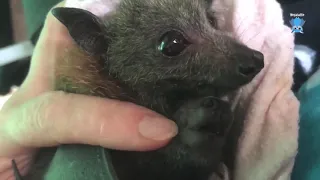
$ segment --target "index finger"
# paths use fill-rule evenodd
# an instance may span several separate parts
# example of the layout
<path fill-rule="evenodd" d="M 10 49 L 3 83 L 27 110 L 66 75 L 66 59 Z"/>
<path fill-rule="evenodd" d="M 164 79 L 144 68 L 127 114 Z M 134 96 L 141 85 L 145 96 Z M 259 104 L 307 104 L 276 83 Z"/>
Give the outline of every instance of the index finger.
<path fill-rule="evenodd" d="M 175 123 L 147 109 L 132 104 L 114 100 L 75 94 L 68 94 L 61 92 L 49 92 L 41 95 L 4 114 L 2 114 L 3 119 L 7 119 L 0 126 L 1 134 L 4 138 L 0 139 L 2 146 L 0 152 L 14 152 L 17 146 L 35 148 L 49 146 L 56 146 L 62 144 L 70 144 L 75 143 L 97 145 L 114 149 L 129 150 L 150 150 L 158 148 L 166 144 L 171 138 L 177 134 L 177 127 Z"/>

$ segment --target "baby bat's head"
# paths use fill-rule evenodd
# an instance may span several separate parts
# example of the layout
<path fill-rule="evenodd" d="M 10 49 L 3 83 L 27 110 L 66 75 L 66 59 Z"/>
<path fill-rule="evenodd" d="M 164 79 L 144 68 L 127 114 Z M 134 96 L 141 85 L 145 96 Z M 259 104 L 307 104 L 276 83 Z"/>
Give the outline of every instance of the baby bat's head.
<path fill-rule="evenodd" d="M 251 81 L 264 66 L 262 54 L 243 45 L 223 32 L 217 26 L 215 14 L 208 9 L 211 5 L 204 0 L 122 0 L 114 15 L 110 18 L 103 20 L 99 19 L 87 11 L 71 8 L 56 8 L 53 13 L 68 29 L 71 36 L 78 45 L 92 57 L 98 57 L 99 61 L 106 76 L 110 76 L 134 92 L 137 103 L 148 107 L 167 116 L 176 121 L 179 126 L 179 135 L 166 147 L 156 152 L 132 153 L 114 152 L 113 157 L 117 159 L 116 166 L 129 167 L 118 174 L 130 174 L 128 178 L 132 178 L 132 173 L 127 173 L 128 169 L 136 173 L 134 179 L 170 180 L 167 174 L 172 174 L 171 178 L 175 180 L 181 179 L 188 180 L 202 180 L 201 174 L 207 177 L 207 173 L 217 167 L 220 161 L 226 134 L 221 135 L 201 134 L 213 130 L 212 125 L 217 127 L 222 124 L 220 131 L 224 131 L 232 121 L 232 117 L 229 106 L 220 100 L 210 101 L 218 104 L 214 107 L 202 107 L 200 100 L 192 100 L 192 105 L 185 104 L 181 108 L 181 103 L 197 97 L 212 96 L 220 97 L 226 93 Z M 209 127 L 199 128 L 199 124 L 203 123 L 203 117 Z M 142 170 L 149 171 L 149 175 L 137 176 Z M 212 119 L 213 123 L 207 123 L 208 119 Z M 197 103 L 197 108 L 191 108 Z M 189 116 L 180 116 L 185 113 Z M 185 107 L 189 111 L 184 111 Z"/>
<path fill-rule="evenodd" d="M 187 84 L 188 88 L 194 88 L 200 85 L 211 85 L 220 86 L 231 88 L 238 87 L 250 81 L 263 67 L 263 55 L 259 52 L 251 49 L 239 43 L 223 32 L 219 31 L 214 14 L 209 8 L 211 6 L 203 0 L 123 0 L 120 4 L 115 14 L 108 21 L 101 21 L 88 12 L 77 9 L 66 9 L 60 11 L 60 19 L 68 28 L 72 37 L 83 49 L 91 54 L 99 55 L 103 56 L 106 64 L 111 74 L 115 75 L 119 79 L 134 88 L 148 84 L 164 82 L 175 82 Z"/>

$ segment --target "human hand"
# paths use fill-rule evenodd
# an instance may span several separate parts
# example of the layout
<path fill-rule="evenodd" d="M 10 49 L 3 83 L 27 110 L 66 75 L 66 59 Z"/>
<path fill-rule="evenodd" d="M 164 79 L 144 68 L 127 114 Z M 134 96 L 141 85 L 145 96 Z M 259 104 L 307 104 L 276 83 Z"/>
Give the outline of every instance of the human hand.
<path fill-rule="evenodd" d="M 177 131 L 177 127 L 173 121 L 170 121 L 152 111 L 136 105 L 115 100 L 99 98 L 54 91 L 54 70 L 56 58 L 62 54 L 65 48 L 74 46 L 72 40 L 64 26 L 49 13 L 32 58 L 30 70 L 26 79 L 19 89 L 4 105 L 0 112 L 0 179 L 14 179 L 11 163 L 12 158 L 16 161 L 21 174 L 26 174 L 39 147 L 56 146 L 60 144 L 80 143 L 84 144 L 97 145 L 114 149 L 140 151 L 150 150 L 159 148 L 167 144 L 172 137 L 176 135 Z M 64 6 L 64 2 L 57 4 L 57 6 Z"/>

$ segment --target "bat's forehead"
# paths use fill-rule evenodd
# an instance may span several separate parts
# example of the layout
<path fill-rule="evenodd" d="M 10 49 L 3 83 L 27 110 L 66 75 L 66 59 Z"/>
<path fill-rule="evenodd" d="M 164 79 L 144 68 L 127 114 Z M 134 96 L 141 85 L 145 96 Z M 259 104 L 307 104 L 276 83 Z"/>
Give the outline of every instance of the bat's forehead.
<path fill-rule="evenodd" d="M 206 13 L 208 6 L 206 6 L 207 1 L 201 0 L 138 0 L 134 1 L 124 0 L 128 2 L 123 4 L 123 11 L 131 11 L 134 13 L 127 13 L 127 18 L 133 18 L 139 21 L 140 25 L 145 27 L 147 26 L 155 28 L 159 28 L 167 26 L 174 26 L 178 27 L 183 30 L 186 29 L 201 30 L 201 29 L 206 18 Z M 131 14 L 135 14 L 135 16 L 131 17 Z M 138 14 L 133 12 L 139 12 Z"/>
<path fill-rule="evenodd" d="M 139 0 L 140 2 L 152 7 L 165 8 L 169 8 L 182 7 L 186 8 L 186 6 L 193 7 L 202 6 L 209 2 L 202 0 Z"/>

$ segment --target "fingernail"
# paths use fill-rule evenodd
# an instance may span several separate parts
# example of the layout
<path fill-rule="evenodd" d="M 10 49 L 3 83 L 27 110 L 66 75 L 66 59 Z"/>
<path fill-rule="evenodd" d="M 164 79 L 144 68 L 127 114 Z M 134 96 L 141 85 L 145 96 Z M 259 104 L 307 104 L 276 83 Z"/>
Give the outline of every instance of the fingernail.
<path fill-rule="evenodd" d="M 139 130 L 140 134 L 146 138 L 154 140 L 165 140 L 173 137 L 177 135 L 178 131 L 178 127 L 177 126 L 173 121 L 169 120 L 159 117 L 153 117 L 147 116 L 140 122 L 139 126 Z"/>

